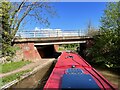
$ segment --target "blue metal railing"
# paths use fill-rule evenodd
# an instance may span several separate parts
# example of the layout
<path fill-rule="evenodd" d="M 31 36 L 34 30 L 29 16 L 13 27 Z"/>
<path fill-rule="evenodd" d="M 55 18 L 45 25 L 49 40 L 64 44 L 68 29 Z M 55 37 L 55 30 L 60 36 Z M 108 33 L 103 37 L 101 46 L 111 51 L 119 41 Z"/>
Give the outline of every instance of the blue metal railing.
<path fill-rule="evenodd" d="M 39 38 L 52 37 L 60 37 L 73 36 L 85 36 L 86 34 L 86 32 L 85 31 L 77 30 L 38 30 L 34 31 L 19 31 L 16 33 L 16 37 L 25 38 Z"/>

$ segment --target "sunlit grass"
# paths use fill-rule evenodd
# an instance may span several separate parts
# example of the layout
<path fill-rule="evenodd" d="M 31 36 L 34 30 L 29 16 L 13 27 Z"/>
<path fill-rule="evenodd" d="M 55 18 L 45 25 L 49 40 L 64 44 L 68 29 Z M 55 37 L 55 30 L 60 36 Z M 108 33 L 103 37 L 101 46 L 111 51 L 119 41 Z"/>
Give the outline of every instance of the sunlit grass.
<path fill-rule="evenodd" d="M 32 71 L 30 70 L 24 70 L 26 71 L 19 72 L 15 74 L 10 75 L 5 77 L 3 77 L 1 81 L 2 81 L 1 86 L 2 86 L 14 80 L 19 79 L 21 78 L 19 77 L 26 73 Z"/>
<path fill-rule="evenodd" d="M 23 66 L 25 66 L 25 65 L 30 63 L 30 61 L 21 61 L 17 62 L 13 62 L 2 64 L 0 64 L 1 69 L 2 67 L 1 73 L 6 73 L 17 69 Z"/>

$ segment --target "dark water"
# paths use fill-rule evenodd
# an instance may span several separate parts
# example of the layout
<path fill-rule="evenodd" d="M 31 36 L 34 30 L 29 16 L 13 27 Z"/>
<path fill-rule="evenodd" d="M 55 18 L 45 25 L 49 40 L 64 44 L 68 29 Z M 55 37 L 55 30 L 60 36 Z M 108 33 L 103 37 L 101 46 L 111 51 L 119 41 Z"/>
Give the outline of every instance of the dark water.
<path fill-rule="evenodd" d="M 37 86 L 34 90 L 43 90 L 44 87 L 50 75 L 51 74 L 54 67 L 56 63 L 56 62 L 55 60 L 45 75 L 42 79 L 43 80 L 40 80 Z"/>

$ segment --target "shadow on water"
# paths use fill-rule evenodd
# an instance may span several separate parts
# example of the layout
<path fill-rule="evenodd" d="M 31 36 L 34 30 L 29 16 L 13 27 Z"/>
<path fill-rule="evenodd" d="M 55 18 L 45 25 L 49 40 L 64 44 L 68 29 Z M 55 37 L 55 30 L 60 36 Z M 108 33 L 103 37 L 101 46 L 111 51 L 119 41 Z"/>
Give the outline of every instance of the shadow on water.
<path fill-rule="evenodd" d="M 43 90 L 44 87 L 49 77 L 52 72 L 52 71 L 54 68 L 57 61 L 56 59 L 53 63 L 44 76 L 39 82 L 37 86 L 34 90 Z M 61 52 L 54 52 L 53 55 L 52 55 L 48 58 L 53 58 L 57 59 L 61 54 Z"/>
<path fill-rule="evenodd" d="M 54 52 L 52 56 L 53 58 L 57 59 L 61 54 L 61 52 Z"/>
<path fill-rule="evenodd" d="M 49 69 L 44 76 L 39 82 L 37 86 L 34 90 L 43 90 L 44 87 L 50 75 L 51 74 L 54 67 L 57 61 L 54 61 L 50 68 Z"/>
<path fill-rule="evenodd" d="M 52 72 L 52 70 L 53 70 L 55 65 L 57 61 L 56 59 L 45 74 L 43 78 L 39 81 L 37 87 L 33 90 L 43 90 L 44 87 L 49 77 Z M 48 55 L 47 53 L 45 56 L 45 58 L 53 58 L 57 59 L 61 54 L 61 52 L 53 52 Z M 44 57 L 43 56 L 43 58 L 44 58 Z"/>

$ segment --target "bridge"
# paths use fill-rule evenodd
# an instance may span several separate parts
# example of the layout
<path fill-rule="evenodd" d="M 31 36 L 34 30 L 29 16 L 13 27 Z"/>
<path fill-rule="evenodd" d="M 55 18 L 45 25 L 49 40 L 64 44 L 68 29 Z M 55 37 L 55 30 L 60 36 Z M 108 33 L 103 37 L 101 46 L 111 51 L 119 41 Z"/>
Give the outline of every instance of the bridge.
<path fill-rule="evenodd" d="M 59 29 L 51 30 L 47 29 L 47 30 L 28 31 L 21 31 L 17 32 L 17 33 L 13 41 L 13 44 L 19 46 L 21 49 L 23 53 L 23 56 L 21 56 L 25 59 L 31 59 L 36 61 L 41 59 L 39 58 L 46 58 L 54 55 L 53 54 L 53 53 L 58 51 L 59 44 L 67 44 L 76 43 L 80 43 L 80 45 L 81 53 L 82 53 L 86 46 L 87 42 L 92 40 L 94 38 L 87 36 L 86 37 L 86 33 L 82 31 L 78 30 L 64 30 L 64 31 Z"/>

